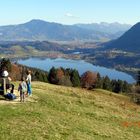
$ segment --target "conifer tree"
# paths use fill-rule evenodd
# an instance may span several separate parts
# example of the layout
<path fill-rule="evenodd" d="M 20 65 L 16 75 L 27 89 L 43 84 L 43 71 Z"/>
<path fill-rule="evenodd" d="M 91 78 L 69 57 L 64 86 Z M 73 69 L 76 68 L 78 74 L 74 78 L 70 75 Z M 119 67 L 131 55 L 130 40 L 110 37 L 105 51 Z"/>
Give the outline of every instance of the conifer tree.
<path fill-rule="evenodd" d="M 97 73 L 96 88 L 102 88 L 103 86 L 103 81 L 99 73 Z"/>
<path fill-rule="evenodd" d="M 10 61 L 10 59 L 3 58 L 0 62 L 0 72 L 1 72 L 6 69 L 8 72 L 11 72 L 12 65 Z"/>
<path fill-rule="evenodd" d="M 111 90 L 111 84 L 110 80 L 108 76 L 105 76 L 104 80 L 103 78 L 103 89 L 110 90 Z"/>
<path fill-rule="evenodd" d="M 79 74 L 77 70 L 73 70 L 71 73 L 71 81 L 73 86 L 75 87 L 79 87 L 80 85 L 80 78 Z"/>
<path fill-rule="evenodd" d="M 139 85 L 140 87 L 140 70 L 138 71 L 137 80 L 137 85 Z"/>
<path fill-rule="evenodd" d="M 48 77 L 49 82 L 53 84 L 57 84 L 58 83 L 57 72 L 57 71 L 53 66 L 50 70 Z"/>

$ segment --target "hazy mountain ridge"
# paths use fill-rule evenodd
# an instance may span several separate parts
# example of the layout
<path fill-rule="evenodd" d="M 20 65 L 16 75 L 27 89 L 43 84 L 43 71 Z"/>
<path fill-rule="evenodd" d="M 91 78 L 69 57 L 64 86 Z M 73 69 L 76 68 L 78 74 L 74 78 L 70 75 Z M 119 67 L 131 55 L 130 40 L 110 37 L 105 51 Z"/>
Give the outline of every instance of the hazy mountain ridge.
<path fill-rule="evenodd" d="M 128 30 L 133 26 L 129 24 L 121 24 L 117 22 L 112 23 L 100 22 L 102 23 L 98 23 L 84 24 L 75 24 L 76 26 L 87 29 L 94 30 L 102 32 L 112 34 L 114 35 L 117 34 L 115 35 L 119 34 L 121 35 L 122 34 Z"/>
<path fill-rule="evenodd" d="M 140 51 L 140 22 L 136 24 L 124 34 L 119 38 L 106 44 L 105 43 L 105 48 L 103 49 L 113 49 L 120 50 L 124 51 L 131 52 L 139 53 Z"/>
<path fill-rule="evenodd" d="M 81 27 L 79 27 L 76 25 L 64 25 L 57 23 L 52 22 L 48 22 L 41 20 L 32 20 L 28 22 L 23 24 L 14 25 L 4 26 L 0 26 L 0 41 L 17 41 L 30 40 L 34 41 L 35 40 L 41 40 L 39 41 L 48 40 L 63 41 L 82 40 L 97 40 L 108 39 L 112 39 L 116 38 L 121 35 L 120 34 L 119 31 L 113 35 L 112 33 L 108 33 L 101 30 L 86 29 Z M 125 30 L 126 32 L 126 29 Z"/>

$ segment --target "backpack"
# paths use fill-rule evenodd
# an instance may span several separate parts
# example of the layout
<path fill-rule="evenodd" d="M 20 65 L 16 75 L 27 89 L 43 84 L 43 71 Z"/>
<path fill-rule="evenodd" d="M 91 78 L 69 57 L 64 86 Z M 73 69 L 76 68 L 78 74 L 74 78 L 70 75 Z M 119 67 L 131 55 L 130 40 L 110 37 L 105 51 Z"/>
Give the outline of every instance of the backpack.
<path fill-rule="evenodd" d="M 11 93 L 7 93 L 9 94 L 4 95 L 4 97 L 10 100 L 12 100 L 16 99 L 16 98 L 15 94 Z"/>

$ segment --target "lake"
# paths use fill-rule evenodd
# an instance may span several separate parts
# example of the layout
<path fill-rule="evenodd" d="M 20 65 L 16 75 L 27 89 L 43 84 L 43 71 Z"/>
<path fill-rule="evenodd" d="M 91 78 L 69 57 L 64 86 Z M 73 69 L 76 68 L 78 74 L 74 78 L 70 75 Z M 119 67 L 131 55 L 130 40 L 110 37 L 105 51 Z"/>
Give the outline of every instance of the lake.
<path fill-rule="evenodd" d="M 130 75 L 126 73 L 118 71 L 114 69 L 104 68 L 106 67 L 96 66 L 94 65 L 84 61 L 85 60 L 75 60 L 60 58 L 53 59 L 47 58 L 43 59 L 39 58 L 29 58 L 23 60 L 23 59 L 16 61 L 20 64 L 21 64 L 32 67 L 39 68 L 43 70 L 49 71 L 53 66 L 57 68 L 60 67 L 67 68 L 71 68 L 76 69 L 78 70 L 80 75 L 87 71 L 99 72 L 101 76 L 106 76 L 106 75 L 111 79 L 118 79 L 127 81 L 129 83 L 134 83 L 135 81 L 135 79 Z"/>

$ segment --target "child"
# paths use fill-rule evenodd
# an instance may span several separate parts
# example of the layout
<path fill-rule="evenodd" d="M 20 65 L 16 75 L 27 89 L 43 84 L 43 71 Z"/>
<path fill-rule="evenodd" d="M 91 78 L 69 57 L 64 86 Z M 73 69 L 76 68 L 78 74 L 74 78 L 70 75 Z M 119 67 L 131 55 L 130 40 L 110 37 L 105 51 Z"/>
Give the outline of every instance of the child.
<path fill-rule="evenodd" d="M 20 102 L 24 102 L 25 94 L 27 91 L 27 85 L 25 81 L 25 80 L 24 76 L 21 80 L 21 83 L 19 84 L 18 91 L 20 91 Z"/>

